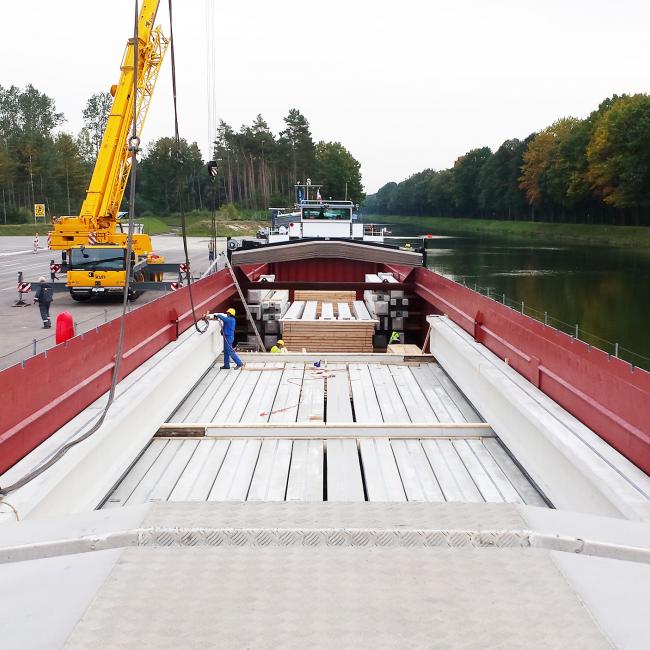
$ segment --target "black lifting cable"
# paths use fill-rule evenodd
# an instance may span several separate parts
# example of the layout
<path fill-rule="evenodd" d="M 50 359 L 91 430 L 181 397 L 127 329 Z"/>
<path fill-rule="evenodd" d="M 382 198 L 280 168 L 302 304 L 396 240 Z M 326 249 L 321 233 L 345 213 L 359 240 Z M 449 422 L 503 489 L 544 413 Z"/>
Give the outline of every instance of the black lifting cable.
<path fill-rule="evenodd" d="M 200 333 L 204 333 L 208 330 L 209 324 L 204 320 L 205 326 L 202 330 L 199 326 L 196 315 L 192 291 L 190 264 L 187 242 L 186 225 L 186 215 L 183 205 L 181 189 L 181 174 L 182 162 L 180 148 L 180 141 L 178 117 L 175 54 L 173 27 L 172 0 L 169 0 L 168 4 L 169 10 L 170 32 L 170 46 L 173 100 L 175 136 L 177 169 L 176 174 L 177 194 L 181 219 L 182 234 L 186 268 L 185 272 L 188 289 L 191 308 L 195 329 Z"/>
<path fill-rule="evenodd" d="M 135 0 L 134 38 L 133 85 L 133 105 L 132 128 L 131 136 L 129 140 L 129 150 L 131 154 L 130 186 L 129 201 L 129 226 L 127 238 L 127 248 L 125 276 L 120 327 L 116 349 L 115 362 L 108 399 L 99 419 L 88 431 L 62 446 L 47 460 L 10 485 L 4 487 L 0 487 L 0 503 L 3 503 L 1 497 L 22 487 L 40 475 L 56 463 L 72 448 L 92 436 L 102 425 L 113 402 L 121 364 L 124 335 L 129 293 L 129 282 L 131 271 L 131 260 L 134 225 L 134 212 L 137 160 L 137 155 L 140 141 L 137 132 L 138 59 L 139 37 L 138 27 L 139 13 L 138 0 Z M 5 503 L 13 508 L 12 504 Z"/>

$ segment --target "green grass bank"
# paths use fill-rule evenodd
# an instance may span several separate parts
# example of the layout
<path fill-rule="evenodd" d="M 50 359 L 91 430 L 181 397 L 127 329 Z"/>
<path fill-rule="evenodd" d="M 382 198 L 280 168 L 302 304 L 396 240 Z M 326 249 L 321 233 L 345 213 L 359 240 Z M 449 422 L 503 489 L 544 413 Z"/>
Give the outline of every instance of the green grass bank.
<path fill-rule="evenodd" d="M 615 226 L 517 221 L 508 221 L 430 217 L 373 215 L 365 217 L 364 222 L 372 221 L 397 225 L 406 225 L 421 228 L 422 234 L 467 235 L 535 242 L 580 244 L 598 246 L 632 247 L 650 249 L 650 227 Z"/>
<path fill-rule="evenodd" d="M 259 228 L 268 226 L 269 222 L 259 218 L 259 212 L 255 214 L 237 214 L 234 219 L 229 214 L 217 214 L 217 236 L 221 237 L 230 236 L 254 236 Z M 171 234 L 181 235 L 181 219 L 178 214 L 165 217 L 159 217 L 145 216 L 136 218 L 136 222 L 144 224 L 144 232 L 150 235 Z M 33 236 L 36 231 L 42 240 L 47 237 L 47 232 L 52 228 L 50 224 L 17 224 L 13 225 L 0 225 L 0 236 Z M 211 217 L 209 213 L 193 213 L 186 216 L 187 230 L 188 236 L 209 237 L 211 233 Z"/>

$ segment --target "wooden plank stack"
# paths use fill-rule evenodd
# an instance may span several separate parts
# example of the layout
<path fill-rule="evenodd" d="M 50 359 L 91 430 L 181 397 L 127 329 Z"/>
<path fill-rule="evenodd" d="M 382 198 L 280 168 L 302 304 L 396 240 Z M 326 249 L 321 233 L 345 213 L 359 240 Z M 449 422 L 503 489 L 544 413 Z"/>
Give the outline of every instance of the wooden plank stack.
<path fill-rule="evenodd" d="M 282 337 L 289 352 L 300 352 L 304 349 L 308 352 L 373 352 L 373 345 L 372 338 L 375 331 L 375 321 L 307 320 L 288 320 L 283 322 L 283 332 Z"/>
<path fill-rule="evenodd" d="M 302 291 L 298 290 L 294 292 L 294 301 L 305 301 L 305 307 L 300 319 L 282 319 L 282 337 L 288 351 L 300 352 L 304 349 L 308 352 L 373 352 L 372 338 L 377 324 L 375 319 L 361 320 L 354 319 L 351 313 L 356 297 L 355 291 Z M 341 303 L 345 307 L 341 311 Z M 336 314 L 333 313 L 336 305 Z"/>
<path fill-rule="evenodd" d="M 294 301 L 317 301 L 317 309 L 320 314 L 322 302 L 338 303 L 339 302 L 352 302 L 356 300 L 356 291 L 324 291 L 296 290 L 294 293 Z"/>

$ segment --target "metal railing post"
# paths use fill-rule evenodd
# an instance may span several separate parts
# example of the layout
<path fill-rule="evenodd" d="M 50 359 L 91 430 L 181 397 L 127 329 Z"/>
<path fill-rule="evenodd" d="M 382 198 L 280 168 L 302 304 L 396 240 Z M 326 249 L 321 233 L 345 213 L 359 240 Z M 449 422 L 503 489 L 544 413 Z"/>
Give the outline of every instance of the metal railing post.
<path fill-rule="evenodd" d="M 575 337 L 577 341 L 579 338 L 579 327 L 577 323 L 575 326 Z"/>
<path fill-rule="evenodd" d="M 33 339 L 33 356 L 37 355 L 36 354 L 37 344 L 37 340 L 35 339 Z"/>
<path fill-rule="evenodd" d="M 615 345 L 614 354 L 614 355 L 617 359 L 619 355 L 619 343 L 617 342 L 613 345 Z"/>
<path fill-rule="evenodd" d="M 104 322 L 108 322 L 108 310 L 106 307 L 104 310 Z"/>
<path fill-rule="evenodd" d="M 545 310 L 544 315 L 544 324 L 547 325 L 548 325 L 548 314 Z"/>
<path fill-rule="evenodd" d="M 522 301 L 521 304 L 521 313 L 524 314 L 524 301 Z"/>
<path fill-rule="evenodd" d="M 502 302 L 505 306 L 506 302 L 506 295 L 504 292 L 502 295 Z"/>

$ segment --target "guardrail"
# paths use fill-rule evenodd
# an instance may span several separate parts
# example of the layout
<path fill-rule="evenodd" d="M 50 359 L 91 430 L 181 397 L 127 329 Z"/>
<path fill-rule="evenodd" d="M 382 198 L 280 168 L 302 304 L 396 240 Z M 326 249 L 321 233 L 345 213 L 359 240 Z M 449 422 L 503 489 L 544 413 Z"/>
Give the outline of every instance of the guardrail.
<path fill-rule="evenodd" d="M 544 311 L 535 308 L 523 300 L 516 300 L 499 291 L 492 287 L 482 287 L 476 283 L 468 284 L 463 280 L 457 281 L 464 286 L 473 290 L 490 299 L 505 305 L 546 325 L 552 327 L 588 344 L 600 349 L 616 358 L 620 358 L 636 366 L 650 371 L 650 358 L 621 345 L 620 342 L 611 341 L 591 332 L 587 331 L 577 323 L 568 323 Z"/>

